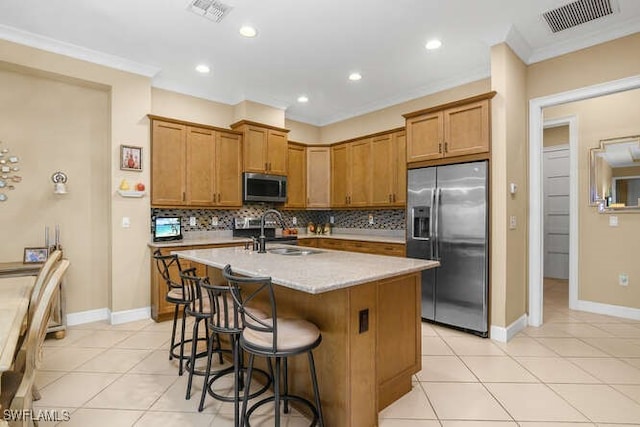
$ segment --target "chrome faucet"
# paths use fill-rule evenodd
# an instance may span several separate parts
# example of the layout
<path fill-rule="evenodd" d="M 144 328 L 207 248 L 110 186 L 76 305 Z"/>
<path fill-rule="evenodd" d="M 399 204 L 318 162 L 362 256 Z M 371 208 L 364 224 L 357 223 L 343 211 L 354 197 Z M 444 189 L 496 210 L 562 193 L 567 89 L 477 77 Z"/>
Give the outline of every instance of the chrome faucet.
<path fill-rule="evenodd" d="M 266 253 L 266 239 L 264 230 L 265 226 L 265 220 L 268 214 L 273 214 L 278 218 L 283 229 L 285 228 L 284 218 L 280 212 L 274 209 L 267 209 L 261 217 L 260 226 L 260 235 L 258 239 L 258 244 L 259 248 L 258 253 Z"/>

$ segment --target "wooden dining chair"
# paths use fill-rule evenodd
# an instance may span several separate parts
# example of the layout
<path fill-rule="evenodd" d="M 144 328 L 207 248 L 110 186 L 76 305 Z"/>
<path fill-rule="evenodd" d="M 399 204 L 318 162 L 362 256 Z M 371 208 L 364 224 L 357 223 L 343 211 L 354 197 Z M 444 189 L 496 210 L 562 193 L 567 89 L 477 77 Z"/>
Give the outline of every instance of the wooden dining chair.
<path fill-rule="evenodd" d="M 44 286 L 27 333 L 24 343 L 26 358 L 23 370 L 17 370 L 7 371 L 2 374 L 2 387 L 0 397 L 0 407 L 11 410 L 22 411 L 23 417 L 19 422 L 14 424 L 18 426 L 29 426 L 34 425 L 33 420 L 29 418 L 28 414 L 32 413 L 32 391 L 34 386 L 36 371 L 40 365 L 42 356 L 41 348 L 46 335 L 48 323 L 51 313 L 51 306 L 60 289 L 59 284 L 69 265 L 69 260 L 61 260 Z"/>

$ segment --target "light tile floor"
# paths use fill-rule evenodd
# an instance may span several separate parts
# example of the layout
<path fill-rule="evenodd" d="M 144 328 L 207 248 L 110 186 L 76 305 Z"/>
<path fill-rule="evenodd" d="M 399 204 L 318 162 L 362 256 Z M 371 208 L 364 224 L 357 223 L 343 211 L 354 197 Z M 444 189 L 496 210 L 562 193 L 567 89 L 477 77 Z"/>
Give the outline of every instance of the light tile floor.
<path fill-rule="evenodd" d="M 544 325 L 539 328 L 527 328 L 506 344 L 479 338 L 450 329 L 425 323 L 422 327 L 422 369 L 415 377 L 412 391 L 382 411 L 379 419 L 381 427 L 498 427 L 587 426 L 640 425 L 640 322 L 571 310 L 567 308 L 567 283 L 560 281 L 546 281 L 545 286 Z M 208 398 L 203 413 L 196 411 L 203 379 L 195 377 L 192 400 L 184 400 L 187 376 L 177 377 L 177 363 L 166 358 L 171 322 L 140 321 L 114 326 L 102 322 L 71 327 L 63 340 L 46 340 L 43 367 L 37 379 L 43 398 L 35 404 L 36 409 L 70 410 L 70 420 L 56 425 L 64 426 L 212 426 L 232 426 L 232 406 Z M 285 418 L 283 425 L 291 427 L 308 425 L 298 413 Z M 255 419 L 255 426 L 273 426 L 273 418 L 263 410 Z M 45 427 L 56 423 L 40 422 Z"/>

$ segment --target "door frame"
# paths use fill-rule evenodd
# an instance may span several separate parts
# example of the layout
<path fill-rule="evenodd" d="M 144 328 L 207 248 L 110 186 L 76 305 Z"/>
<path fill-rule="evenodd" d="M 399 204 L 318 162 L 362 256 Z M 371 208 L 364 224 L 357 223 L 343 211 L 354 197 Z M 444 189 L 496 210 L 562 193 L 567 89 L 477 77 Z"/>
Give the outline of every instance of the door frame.
<path fill-rule="evenodd" d="M 640 88 L 640 74 L 632 77 L 615 80 L 529 100 L 529 210 L 528 287 L 529 306 L 528 323 L 532 326 L 541 326 L 543 322 L 543 210 L 542 163 L 543 109 L 552 106 Z M 575 119 L 573 131 L 570 124 L 570 183 L 570 251 L 569 292 L 569 306 L 572 310 L 578 307 L 578 215 L 577 142 L 577 121 Z"/>

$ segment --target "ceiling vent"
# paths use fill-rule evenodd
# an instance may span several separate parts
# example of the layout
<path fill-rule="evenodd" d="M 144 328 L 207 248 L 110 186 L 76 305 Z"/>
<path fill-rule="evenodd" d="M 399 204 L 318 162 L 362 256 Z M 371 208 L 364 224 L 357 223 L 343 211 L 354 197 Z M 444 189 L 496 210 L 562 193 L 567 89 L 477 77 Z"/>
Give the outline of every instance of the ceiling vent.
<path fill-rule="evenodd" d="M 187 9 L 194 13 L 218 23 L 231 11 L 232 7 L 230 6 L 214 0 L 192 0 Z"/>
<path fill-rule="evenodd" d="M 613 14 L 614 11 L 610 0 L 578 0 L 555 9 L 543 13 L 543 16 L 553 33 L 565 30 L 605 16 Z"/>

